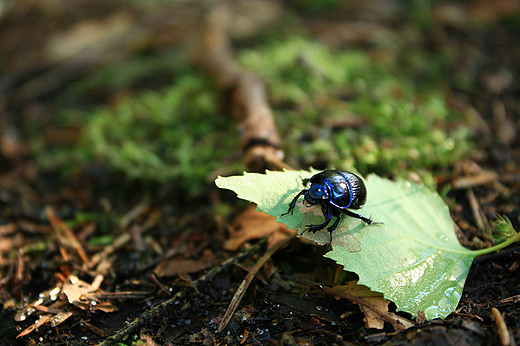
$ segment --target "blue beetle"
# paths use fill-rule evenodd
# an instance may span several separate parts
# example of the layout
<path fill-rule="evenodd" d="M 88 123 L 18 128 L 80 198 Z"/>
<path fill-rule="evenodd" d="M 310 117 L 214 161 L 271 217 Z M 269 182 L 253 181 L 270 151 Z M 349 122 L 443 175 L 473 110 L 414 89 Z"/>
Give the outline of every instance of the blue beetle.
<path fill-rule="evenodd" d="M 315 233 L 322 230 L 330 224 L 333 216 L 337 218 L 327 229 L 330 234 L 330 242 L 332 242 L 332 233 L 337 227 L 343 215 L 344 214 L 361 220 L 369 225 L 379 222 L 374 222 L 370 219 L 349 210 L 347 209 L 361 209 L 366 202 L 367 194 L 366 187 L 362 179 L 357 175 L 350 172 L 335 170 L 326 170 L 312 176 L 310 179 L 303 179 L 303 183 L 306 187 L 310 181 L 310 187 L 299 192 L 290 203 L 288 211 L 281 215 L 292 213 L 299 198 L 302 194 L 307 204 L 312 205 L 320 205 L 325 218 L 325 222 L 315 225 L 307 225 L 308 228 L 301 233 L 308 232 Z"/>

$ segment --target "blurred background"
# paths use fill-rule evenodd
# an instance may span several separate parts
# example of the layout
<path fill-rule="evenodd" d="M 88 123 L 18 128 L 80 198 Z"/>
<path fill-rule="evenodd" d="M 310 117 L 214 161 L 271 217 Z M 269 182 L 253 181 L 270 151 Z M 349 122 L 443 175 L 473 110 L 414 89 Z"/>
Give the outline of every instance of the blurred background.
<path fill-rule="evenodd" d="M 518 230 L 519 220 L 520 156 L 518 134 L 520 123 L 520 1 L 508 0 L 444 1 L 438 0 L 307 0 L 151 1 L 117 0 L 0 0 L 0 300 L 3 304 L 1 332 L 11 339 L 30 324 L 26 306 L 73 272 L 79 275 L 77 263 L 87 260 L 80 254 L 65 256 L 59 241 L 60 220 L 76 234 L 90 260 L 125 236 L 126 241 L 110 258 L 111 276 L 107 275 L 102 288 L 109 291 L 147 287 L 153 281 L 158 302 L 169 298 L 169 291 L 148 276 L 153 271 L 166 287 L 186 287 L 192 279 L 178 273 L 196 273 L 222 262 L 253 239 L 264 238 L 279 230 L 273 222 L 245 217 L 230 225 L 236 214 L 247 207 L 233 195 L 215 191 L 214 180 L 218 175 L 240 174 L 251 167 L 243 155 L 251 146 L 276 147 L 278 159 L 293 168 L 330 168 L 411 179 L 437 190 L 448 203 L 462 244 L 475 249 L 489 246 L 495 241 L 490 220 L 504 214 Z M 233 89 L 228 80 L 244 71 L 259 77 L 265 90 L 268 120 L 274 122 L 275 144 L 262 137 L 244 141 L 247 130 L 233 112 Z M 518 286 L 488 286 L 488 282 L 513 274 L 504 263 L 483 268 L 479 280 L 469 277 L 468 286 L 490 289 L 484 293 L 476 288 L 466 298 L 482 308 L 488 300 L 518 294 Z M 303 269 L 317 282 L 329 272 L 318 250 L 308 247 L 279 256 L 277 264 L 291 272 L 294 259 L 321 258 Z M 118 314 L 92 315 L 92 325 L 107 325 L 107 336 L 149 307 L 144 302 Z M 244 273 L 224 277 L 211 292 L 212 299 L 226 305 Z M 207 315 L 197 317 L 203 326 L 222 311 L 203 305 Z M 201 325 L 185 323 L 175 336 L 188 341 L 187 331 Z M 54 345 L 50 332 L 38 340 Z M 356 339 L 359 319 L 348 332 Z M 80 271 L 84 280 L 91 280 L 94 274 Z M 510 322 L 518 323 L 519 314 L 512 312 Z M 85 330 L 73 324 L 74 336 Z M 257 333 L 258 340 L 265 341 L 270 336 Z M 105 338 L 95 330 L 93 340 Z M 486 328 L 483 339 L 491 336 Z"/>

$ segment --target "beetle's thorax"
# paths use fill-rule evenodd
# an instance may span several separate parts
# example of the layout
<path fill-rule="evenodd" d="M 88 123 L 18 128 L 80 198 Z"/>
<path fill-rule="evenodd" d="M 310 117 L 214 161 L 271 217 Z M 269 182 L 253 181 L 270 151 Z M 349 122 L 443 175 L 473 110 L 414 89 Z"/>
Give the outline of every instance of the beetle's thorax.
<path fill-rule="evenodd" d="M 336 201 L 342 200 L 346 204 L 343 206 L 350 206 L 354 197 L 351 192 L 352 190 L 351 186 L 347 180 L 339 182 L 338 182 L 334 185 L 331 188 L 332 193 L 331 194 L 333 199 Z"/>

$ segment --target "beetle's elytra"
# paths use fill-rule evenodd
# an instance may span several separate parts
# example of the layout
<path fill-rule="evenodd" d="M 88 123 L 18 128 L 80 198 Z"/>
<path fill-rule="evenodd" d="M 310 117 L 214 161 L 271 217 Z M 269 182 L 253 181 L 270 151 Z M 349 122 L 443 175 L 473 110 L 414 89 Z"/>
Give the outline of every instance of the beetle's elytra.
<path fill-rule="evenodd" d="M 302 194 L 306 202 L 310 205 L 320 205 L 325 218 L 325 222 L 315 225 L 307 225 L 308 228 L 301 233 L 308 232 L 315 233 L 326 228 L 330 235 L 330 243 L 332 240 L 332 233 L 337 227 L 343 215 L 344 214 L 361 220 L 369 225 L 375 223 L 368 218 L 353 212 L 347 209 L 361 209 L 366 202 L 367 194 L 366 186 L 361 178 L 355 174 L 350 172 L 335 170 L 326 170 L 316 174 L 309 179 L 304 179 L 303 182 L 306 187 L 310 183 L 309 187 L 300 191 L 291 202 L 288 211 L 282 215 L 291 214 L 299 198 Z M 331 226 L 327 227 L 332 222 L 332 217 L 337 217 Z"/>

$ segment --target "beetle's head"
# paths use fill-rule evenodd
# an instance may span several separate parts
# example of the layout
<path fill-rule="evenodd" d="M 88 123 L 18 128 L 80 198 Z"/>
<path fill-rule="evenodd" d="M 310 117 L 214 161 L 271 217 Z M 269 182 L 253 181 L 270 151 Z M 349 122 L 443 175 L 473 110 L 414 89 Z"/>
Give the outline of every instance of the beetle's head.
<path fill-rule="evenodd" d="M 321 202 L 325 199 L 329 199 L 329 194 L 326 185 L 317 183 L 313 184 L 312 184 L 305 195 L 305 199 L 309 204 L 313 205 L 317 204 Z"/>

